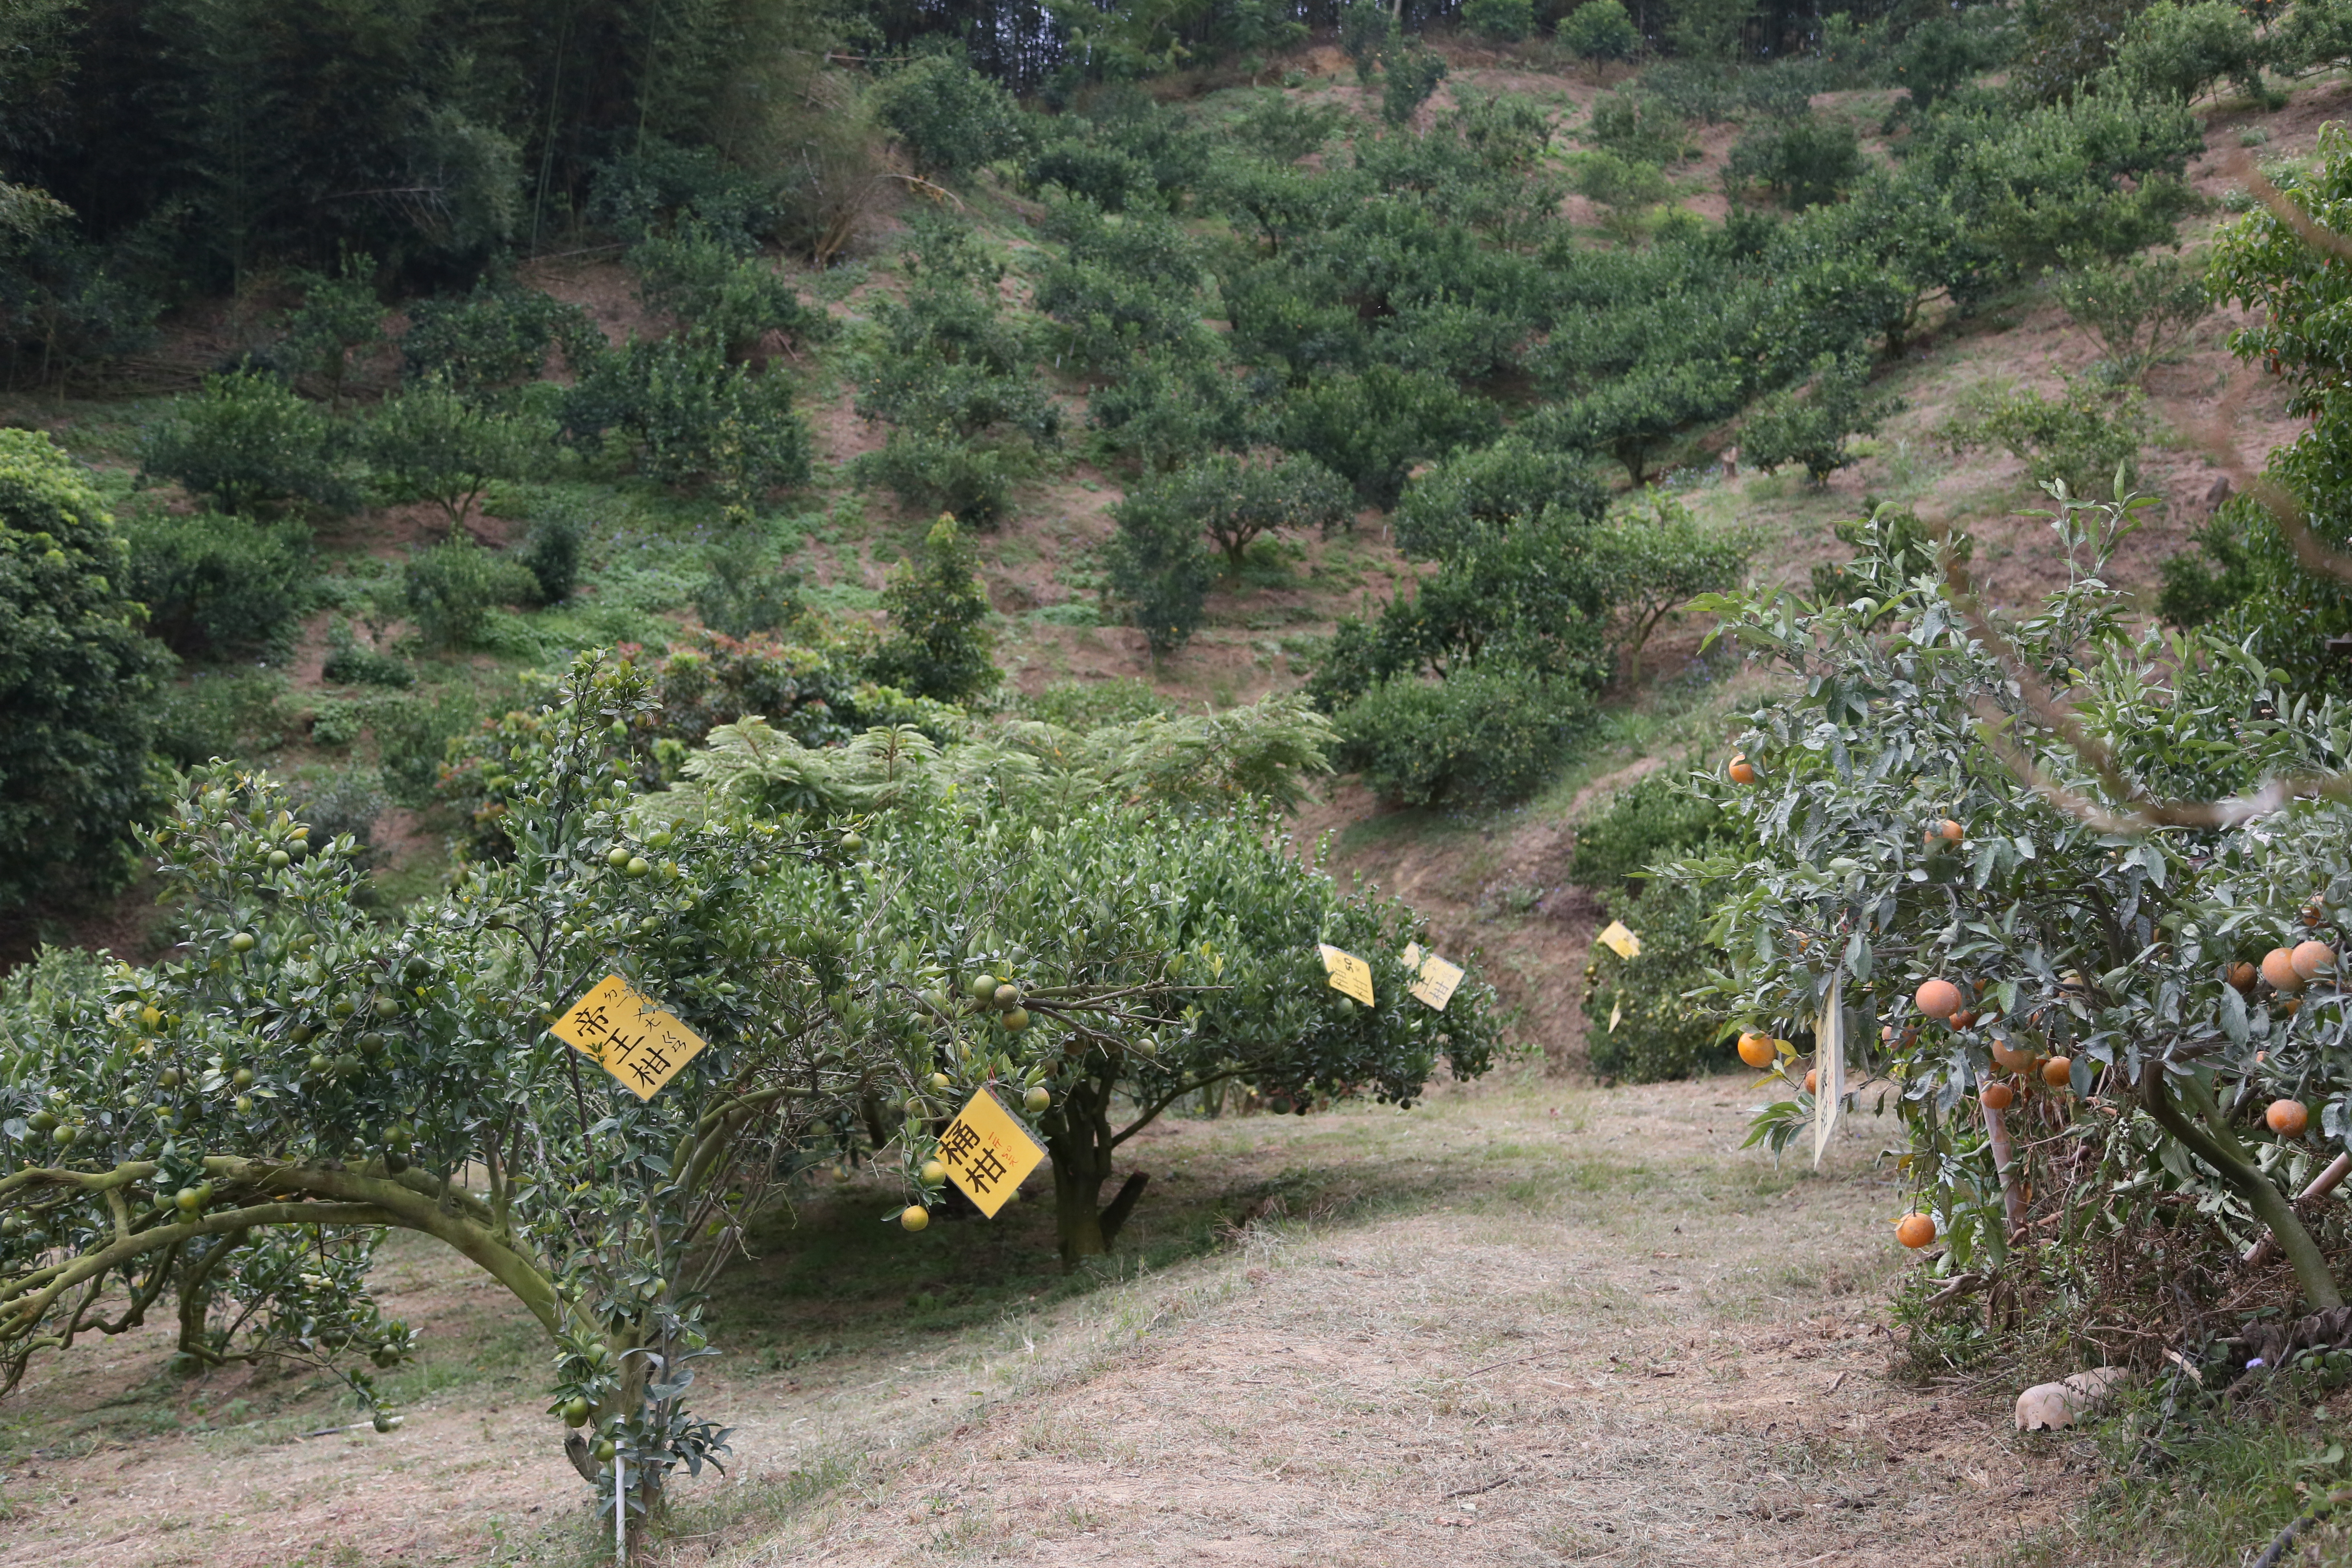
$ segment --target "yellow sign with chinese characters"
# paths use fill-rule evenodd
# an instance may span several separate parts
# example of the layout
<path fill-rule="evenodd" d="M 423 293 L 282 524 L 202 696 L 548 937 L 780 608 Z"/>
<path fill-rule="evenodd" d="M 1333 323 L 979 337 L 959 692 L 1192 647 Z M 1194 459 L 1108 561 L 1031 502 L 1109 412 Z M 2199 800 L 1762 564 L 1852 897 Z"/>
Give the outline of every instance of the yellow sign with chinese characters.
<path fill-rule="evenodd" d="M 995 1216 L 1029 1173 L 1045 1158 L 1045 1152 L 1019 1122 L 1010 1116 L 987 1089 L 978 1089 L 941 1135 L 938 1152 L 950 1179 L 990 1219 Z"/>
<path fill-rule="evenodd" d="M 1597 940 L 1616 952 L 1622 958 L 1629 960 L 1639 956 L 1642 950 L 1641 942 L 1637 934 L 1619 921 L 1612 921 L 1610 925 L 1599 933 Z"/>
<path fill-rule="evenodd" d="M 1443 1012 L 1466 973 L 1462 968 L 1432 952 L 1425 953 L 1417 943 L 1410 943 L 1402 954 L 1403 964 L 1417 976 L 1410 994 L 1434 1010 Z"/>
<path fill-rule="evenodd" d="M 1318 943 L 1318 950 L 1329 977 L 1328 984 L 1330 987 L 1368 1006 L 1374 1005 L 1374 994 L 1370 965 L 1362 959 L 1328 944 Z"/>
<path fill-rule="evenodd" d="M 551 1032 L 603 1066 L 606 1071 L 642 1100 L 650 1100 L 706 1046 L 704 1041 L 677 1018 L 614 974 L 598 984 L 551 1026 Z"/>

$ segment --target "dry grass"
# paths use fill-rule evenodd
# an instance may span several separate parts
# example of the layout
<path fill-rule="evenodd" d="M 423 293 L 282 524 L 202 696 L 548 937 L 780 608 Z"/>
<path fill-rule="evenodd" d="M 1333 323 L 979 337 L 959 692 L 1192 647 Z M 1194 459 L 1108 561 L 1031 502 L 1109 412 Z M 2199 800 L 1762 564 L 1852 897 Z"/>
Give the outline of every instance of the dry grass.
<path fill-rule="evenodd" d="M 1969 1563 L 2009 1538 L 2062 1524 L 2080 1486 L 2059 1453 L 2035 1455 L 2002 1432 L 1999 1413 L 1889 1382 L 1882 1320 L 1895 1192 L 1874 1175 L 1866 1118 L 1820 1175 L 1738 1150 L 1745 1089 L 1730 1080 L 1599 1092 L 1536 1080 L 1444 1092 L 1422 1110 L 1177 1122 L 1141 1142 L 1156 1241 L 1113 1282 L 1070 1285 L 1051 1268 L 1041 1205 L 1016 1205 L 999 1226 L 946 1226 L 917 1241 L 871 1225 L 874 1193 L 816 1195 L 720 1300 L 728 1357 L 701 1404 L 739 1428 L 731 1479 L 686 1487 L 665 1562 L 749 1564 L 956 1561 L 1654 1563 Z M 0 1464 L 0 1565 L 296 1565 L 587 1561 L 595 1545 L 537 1394 L 541 1356 L 503 1300 L 422 1251 L 400 1250 L 386 1279 L 392 1307 L 424 1323 L 432 1347 L 398 1435 L 299 1436 L 347 1418 L 297 1385 L 168 1383 L 159 1337 L 144 1334 L 67 1358 L 13 1405 Z M 1229 1218 L 1265 1204 L 1269 1213 L 1235 1231 Z"/>

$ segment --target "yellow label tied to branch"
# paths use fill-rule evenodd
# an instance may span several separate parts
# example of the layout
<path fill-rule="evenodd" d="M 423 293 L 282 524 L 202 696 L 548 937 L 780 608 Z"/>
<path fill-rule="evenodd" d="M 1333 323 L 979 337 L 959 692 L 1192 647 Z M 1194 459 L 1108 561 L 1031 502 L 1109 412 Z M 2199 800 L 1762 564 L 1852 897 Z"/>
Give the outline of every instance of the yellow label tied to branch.
<path fill-rule="evenodd" d="M 614 974 L 601 982 L 550 1026 L 551 1032 L 603 1066 L 614 1079 L 642 1100 L 649 1100 L 705 1047 L 706 1043 L 681 1021 Z"/>
<path fill-rule="evenodd" d="M 1612 921 L 1610 925 L 1599 933 L 1597 940 L 1611 948 L 1622 958 L 1630 960 L 1638 956 L 1642 950 L 1640 939 L 1637 934 L 1619 921 Z"/>
<path fill-rule="evenodd" d="M 1375 1005 L 1370 968 L 1362 959 L 1330 945 L 1318 943 L 1318 952 L 1328 973 L 1328 984 L 1330 987 L 1368 1006 Z"/>
<path fill-rule="evenodd" d="M 1425 953 L 1417 943 L 1410 943 L 1402 954 L 1404 966 L 1417 976 L 1410 994 L 1434 1010 L 1443 1012 L 1466 973 L 1462 968 L 1432 952 Z"/>
<path fill-rule="evenodd" d="M 994 1217 L 1030 1173 L 1045 1158 L 1045 1152 L 1019 1122 L 1010 1116 L 987 1089 L 976 1091 L 940 1137 L 939 1152 L 951 1180 L 990 1219 Z"/>

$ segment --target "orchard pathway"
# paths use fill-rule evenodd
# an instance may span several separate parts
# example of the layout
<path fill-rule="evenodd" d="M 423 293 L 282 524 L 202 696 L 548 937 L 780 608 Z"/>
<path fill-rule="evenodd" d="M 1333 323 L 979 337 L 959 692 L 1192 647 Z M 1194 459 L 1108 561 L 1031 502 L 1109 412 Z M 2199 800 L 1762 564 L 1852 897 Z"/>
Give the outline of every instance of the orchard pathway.
<path fill-rule="evenodd" d="M 1297 1212 L 1245 1213 L 1213 1255 L 966 1331 L 891 1337 L 800 1366 L 739 1352 L 698 1390 L 699 1408 L 738 1426 L 730 1478 L 687 1486 L 662 1563 L 1413 1564 L 1935 1564 L 1972 1563 L 2071 1511 L 2084 1481 L 2063 1445 L 2019 1440 L 1982 1402 L 1893 1381 L 1885 1310 L 1898 1193 L 1870 1158 L 1893 1128 L 1861 1116 L 1822 1172 L 1738 1148 L 1749 1090 L 1741 1079 L 1597 1091 L 1538 1080 L 1439 1093 L 1419 1109 L 1167 1123 L 1135 1142 L 1158 1194 L 1241 1172 L 1325 1178 Z M 586 1563 L 596 1550 L 537 1391 L 545 1357 L 498 1297 L 426 1253 L 399 1252 L 387 1269 L 385 1299 L 444 1348 L 402 1431 L 303 1436 L 348 1413 L 236 1423 L 235 1386 L 210 1389 L 212 1430 L 154 1430 L 97 1415 L 152 1401 L 163 1345 L 152 1333 L 103 1345 L 0 1409 L 0 1568 L 337 1568 L 337 1564 Z"/>

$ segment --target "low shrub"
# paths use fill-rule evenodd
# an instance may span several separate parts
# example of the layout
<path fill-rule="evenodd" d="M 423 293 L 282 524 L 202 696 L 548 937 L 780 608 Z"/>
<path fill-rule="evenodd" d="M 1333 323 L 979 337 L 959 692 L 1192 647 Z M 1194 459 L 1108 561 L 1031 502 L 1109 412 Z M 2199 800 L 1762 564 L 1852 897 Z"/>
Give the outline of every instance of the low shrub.
<path fill-rule="evenodd" d="M 1168 714 L 1170 709 L 1147 681 L 1135 678 L 1114 678 L 1098 680 L 1069 679 L 1052 683 L 1038 691 L 1018 697 L 1013 706 L 1020 716 L 1075 731 L 1087 731 Z"/>
<path fill-rule="evenodd" d="M 604 346 L 604 335 L 583 308 L 519 285 L 485 280 L 462 298 L 416 300 L 407 307 L 410 326 L 399 343 L 411 379 L 431 378 L 468 397 L 540 379 L 551 352 L 560 348 L 567 363 L 577 372 Z"/>
<path fill-rule="evenodd" d="M 1353 521 L 1353 498 L 1345 480 L 1311 457 L 1291 457 L 1263 460 L 1219 452 L 1198 459 L 1170 474 L 1132 486 L 1114 511 L 1124 524 L 1130 515 L 1159 510 L 1205 535 L 1223 554 L 1229 576 L 1239 578 L 1250 544 L 1260 537 L 1315 528 L 1326 534 Z"/>
<path fill-rule="evenodd" d="M 973 69 L 959 50 L 921 56 L 880 80 L 868 97 L 875 119 L 900 141 L 921 173 L 937 176 L 954 176 L 1018 153 L 1024 139 L 1024 121 L 1018 104 L 1004 88 Z"/>
<path fill-rule="evenodd" d="M 719 346 L 709 342 L 666 339 L 604 353 L 564 400 L 562 424 L 571 440 L 585 445 L 618 437 L 645 475 L 659 483 L 710 492 L 727 503 L 744 507 L 770 490 L 801 483 L 809 474 L 813 445 L 805 425 L 793 412 L 786 378 L 728 363 Z"/>
<path fill-rule="evenodd" d="M 1690 789 L 1675 771 L 1662 768 L 1617 792 L 1602 813 L 1579 829 L 1568 879 L 1600 892 L 1630 895 L 1638 890 L 1643 874 L 1660 859 L 1693 851 L 1717 840 L 1730 841 L 1738 837 L 1717 805 Z"/>
<path fill-rule="evenodd" d="M 1946 439 L 1956 452 L 1992 445 L 2003 447 L 2022 461 L 2036 485 L 2062 481 L 2072 497 L 2106 500 L 2137 486 L 2139 452 L 2149 436 L 2145 400 L 2134 387 L 2111 396 L 2082 381 L 2070 381 L 2061 397 L 2046 398 L 2036 389 L 1982 389 L 1964 401 L 1961 415 L 1947 426 Z"/>
<path fill-rule="evenodd" d="M 1608 913 L 1637 934 L 1643 945 L 1639 958 L 1629 960 L 1596 942 L 1587 967 L 1583 1007 L 1589 1066 L 1597 1077 L 1643 1082 L 1696 1077 L 1738 1065 L 1722 1013 L 1685 999 L 1685 992 L 1706 984 L 1708 968 L 1723 966 L 1721 952 L 1707 940 L 1714 907 L 1703 889 L 1661 878 L 1644 884 L 1640 893 L 1607 900 Z"/>
<path fill-rule="evenodd" d="M 482 549 L 462 534 L 411 556 L 401 576 L 399 607 L 428 647 L 454 649 L 476 646 L 483 639 L 492 611 L 499 606 L 531 603 L 537 597 L 538 583 L 521 562 Z"/>
<path fill-rule="evenodd" d="M 1001 677 L 991 658 L 993 640 L 985 625 L 992 605 L 978 574 L 978 556 L 951 517 L 942 516 L 934 523 L 917 552 L 894 573 L 882 594 L 890 633 L 866 662 L 871 679 L 917 696 L 946 702 L 966 702 L 993 689 Z"/>
<path fill-rule="evenodd" d="M 1761 184 L 1784 205 L 1798 210 L 1832 202 L 1861 178 L 1865 167 L 1856 130 L 1846 119 L 1827 119 L 1809 112 L 1799 116 L 1760 123 L 1745 132 L 1731 151 L 1723 172 L 1727 185 L 1735 194 L 1751 184 Z"/>
<path fill-rule="evenodd" d="M 629 251 L 626 262 L 638 279 L 638 294 L 647 309 L 674 316 L 687 331 L 709 337 L 733 360 L 751 355 L 765 334 L 776 331 L 805 342 L 830 335 L 831 321 L 824 312 L 803 304 L 790 282 L 768 258 L 725 245 L 705 226 L 689 220 L 669 233 L 649 235 Z"/>
<path fill-rule="evenodd" d="M 354 769 L 298 774 L 289 781 L 289 795 L 296 818 L 310 826 L 312 844 L 323 846 L 347 836 L 353 840 L 361 866 L 372 866 L 377 859 L 374 832 L 376 825 L 393 804 L 379 776 L 369 771 Z"/>
<path fill-rule="evenodd" d="M 401 500 L 426 500 L 442 509 L 452 530 L 462 527 L 482 493 L 494 479 L 526 476 L 552 438 L 552 428 L 528 416 L 507 414 L 466 398 L 436 375 L 406 386 L 386 400 L 362 427 L 361 444 L 373 470 L 391 481 L 392 492 Z"/>
<path fill-rule="evenodd" d="M 196 397 L 180 400 L 173 416 L 145 433 L 139 450 L 142 474 L 177 480 L 195 496 L 229 511 L 250 515 L 304 505 L 332 513 L 350 510 L 359 498 L 343 457 L 339 433 L 328 416 L 274 376 L 256 372 L 237 372 L 209 378 Z"/>
<path fill-rule="evenodd" d="M 533 519 L 516 557 L 536 582 L 541 605 L 560 605 L 570 598 L 578 583 L 589 529 L 584 520 L 569 509 L 560 508 L 541 513 Z"/>
<path fill-rule="evenodd" d="M 1433 50 L 1413 47 L 1391 53 L 1385 59 L 1381 115 L 1388 123 L 1401 126 L 1409 122 L 1448 75 L 1449 66 L 1444 57 Z"/>
<path fill-rule="evenodd" d="M 329 682 L 405 689 L 415 682 L 415 670 L 404 660 L 358 642 L 348 622 L 338 619 L 329 628 L 329 650 L 321 668 L 322 678 Z"/>
<path fill-rule="evenodd" d="M 1113 509 L 1118 529 L 1103 551 L 1105 576 L 1109 596 L 1126 609 L 1129 623 L 1144 632 L 1155 660 L 1181 649 L 1199 626 L 1215 565 L 1196 519 L 1179 508 L 1152 504 L 1146 491 L 1124 500 Z"/>
<path fill-rule="evenodd" d="M 295 731 L 296 717 L 288 700 L 289 685 L 284 676 L 274 671 L 199 672 L 192 679 L 165 688 L 160 703 L 155 747 L 157 753 L 181 768 L 194 767 L 215 759 L 255 758 L 283 747 Z"/>
<path fill-rule="evenodd" d="M 1493 43 L 1512 43 L 1525 39 L 1535 28 L 1535 10 L 1531 0 L 1465 0 L 1461 10 L 1462 24 L 1480 37 Z"/>
<path fill-rule="evenodd" d="M 1630 961 L 1597 943 L 1586 966 L 1584 1001 L 1588 1057 L 1594 1074 L 1640 1082 L 1690 1077 L 1735 1065 L 1729 1041 L 1721 1036 L 1722 1016 L 1686 1001 L 1685 994 L 1706 984 L 1707 969 L 1726 966 L 1722 952 L 1706 935 L 1713 906 L 1696 884 L 1645 874 L 1664 862 L 1748 842 L 1749 835 L 1674 770 L 1660 770 L 1618 792 L 1600 815 L 1580 828 L 1568 879 L 1596 892 L 1607 915 L 1633 931 L 1643 944 L 1639 956 Z"/>
<path fill-rule="evenodd" d="M 747 529 L 711 546 L 706 553 L 710 574 L 693 592 L 692 602 L 704 626 L 732 639 L 779 632 L 801 619 L 808 611 L 800 595 L 801 574 L 781 568 L 775 549 L 764 536 Z"/>
<path fill-rule="evenodd" d="M 2116 381 L 2137 381 L 2150 367 L 2185 345 L 2197 324 L 2212 310 L 2212 303 L 2200 267 L 2177 255 L 2135 257 L 2068 267 L 2051 273 L 2051 289 L 2074 322 L 2098 338 L 2108 355 L 2105 369 Z"/>
<path fill-rule="evenodd" d="M 1406 805 L 1492 805 L 1524 799 L 1554 776 L 1566 745 L 1591 717 L 1591 701 L 1582 688 L 1570 681 L 1548 679 L 1532 670 L 1469 668 L 1441 681 L 1399 674 L 1374 686 L 1334 718 L 1342 743 L 1334 760 L 1343 768 L 1360 773 L 1373 790 L 1386 800 Z"/>
<path fill-rule="evenodd" d="M 181 516 L 160 513 L 134 519 L 122 528 L 130 547 L 127 590 L 148 607 L 148 630 L 185 658 L 215 658 L 280 649 L 289 645 L 309 598 L 313 572 L 308 531 L 295 522 L 268 523 L 209 512 Z"/>
<path fill-rule="evenodd" d="M 996 445 L 970 442 L 952 434 L 902 428 L 892 431 L 882 448 L 859 458 L 856 469 L 858 479 L 890 489 L 909 511 L 944 511 L 968 526 L 987 531 L 998 527 L 1012 511 L 1015 478 L 1028 467 L 1025 455 Z"/>

